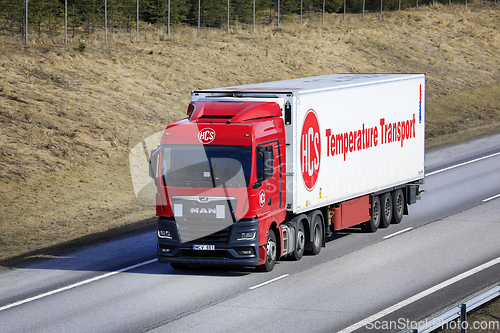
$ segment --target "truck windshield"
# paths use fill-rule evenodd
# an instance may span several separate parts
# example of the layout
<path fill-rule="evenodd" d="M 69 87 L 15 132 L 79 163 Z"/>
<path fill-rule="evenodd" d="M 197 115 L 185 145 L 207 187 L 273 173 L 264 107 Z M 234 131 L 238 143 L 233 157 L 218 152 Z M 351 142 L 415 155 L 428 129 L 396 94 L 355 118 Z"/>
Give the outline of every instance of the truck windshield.
<path fill-rule="evenodd" d="M 162 158 L 161 167 L 162 183 L 164 186 L 185 187 L 196 187 L 213 188 L 217 187 L 236 188 L 248 187 L 251 169 L 251 160 L 252 156 L 250 146 L 230 146 L 208 145 L 164 145 L 162 148 Z"/>

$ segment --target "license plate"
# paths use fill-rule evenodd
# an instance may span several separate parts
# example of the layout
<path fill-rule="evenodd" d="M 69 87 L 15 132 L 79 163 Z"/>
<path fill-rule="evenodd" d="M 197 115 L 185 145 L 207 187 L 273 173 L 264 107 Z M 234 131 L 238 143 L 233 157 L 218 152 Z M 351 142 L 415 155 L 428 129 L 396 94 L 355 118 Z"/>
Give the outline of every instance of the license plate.
<path fill-rule="evenodd" d="M 193 250 L 215 250 L 215 245 L 193 245 Z"/>

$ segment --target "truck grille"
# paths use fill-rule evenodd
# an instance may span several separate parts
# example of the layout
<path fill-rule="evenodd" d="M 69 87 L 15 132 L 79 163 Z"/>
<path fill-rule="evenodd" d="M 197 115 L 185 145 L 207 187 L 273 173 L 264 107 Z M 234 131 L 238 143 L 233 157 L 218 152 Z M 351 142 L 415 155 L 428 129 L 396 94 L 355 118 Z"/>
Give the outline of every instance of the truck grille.
<path fill-rule="evenodd" d="M 230 240 L 229 239 L 231 228 L 231 227 L 229 227 L 217 232 L 204 237 L 197 240 L 196 243 L 201 243 L 199 242 L 206 243 L 226 243 Z"/>
<path fill-rule="evenodd" d="M 229 242 L 231 227 L 228 227 L 222 230 L 212 233 L 208 235 L 207 234 L 207 230 L 200 227 L 199 229 L 193 228 L 195 230 L 187 230 L 182 234 L 187 235 L 187 238 L 191 240 L 185 243 L 189 244 L 226 244 Z M 199 236 L 201 235 L 206 235 L 206 236 Z"/>
<path fill-rule="evenodd" d="M 227 243 L 229 239 L 230 226 L 235 222 L 234 214 L 234 210 L 237 204 L 237 199 L 233 197 L 217 197 L 175 196 L 171 198 L 174 208 L 174 218 L 176 222 L 181 242 L 210 242 Z"/>

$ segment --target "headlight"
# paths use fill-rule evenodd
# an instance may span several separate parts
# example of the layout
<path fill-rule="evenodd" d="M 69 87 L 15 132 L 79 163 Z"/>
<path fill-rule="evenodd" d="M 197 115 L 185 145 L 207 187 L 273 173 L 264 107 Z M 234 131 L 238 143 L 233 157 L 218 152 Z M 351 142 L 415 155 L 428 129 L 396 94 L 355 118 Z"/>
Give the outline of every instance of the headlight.
<path fill-rule="evenodd" d="M 241 232 L 237 234 L 237 240 L 254 240 L 256 237 L 256 232 L 254 231 L 252 232 Z"/>
<path fill-rule="evenodd" d="M 165 238 L 172 239 L 171 232 L 167 230 L 158 230 L 158 237 L 163 238 Z"/>

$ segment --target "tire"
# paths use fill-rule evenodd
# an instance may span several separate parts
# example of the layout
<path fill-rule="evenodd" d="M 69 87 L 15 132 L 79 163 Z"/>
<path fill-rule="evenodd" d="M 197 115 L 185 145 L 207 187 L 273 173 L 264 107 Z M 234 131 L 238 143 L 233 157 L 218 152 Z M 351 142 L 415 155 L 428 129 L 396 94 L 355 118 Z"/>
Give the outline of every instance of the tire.
<path fill-rule="evenodd" d="M 316 255 L 320 253 L 323 240 L 323 226 L 320 214 L 315 216 L 313 226 L 311 230 L 313 238 L 311 242 L 309 243 L 308 248 L 308 253 L 314 255 Z"/>
<path fill-rule="evenodd" d="M 378 196 L 373 196 L 372 201 L 371 216 L 372 214 L 370 221 L 364 223 L 362 226 L 363 231 L 368 232 L 376 232 L 380 224 L 380 217 L 381 213 L 380 206 L 380 201 Z"/>
<path fill-rule="evenodd" d="M 297 230 L 296 235 L 296 239 L 295 248 L 292 254 L 291 258 L 296 261 L 300 260 L 302 257 L 304 253 L 306 236 L 303 222 L 301 221 L 300 220 Z"/>
<path fill-rule="evenodd" d="M 392 192 L 393 211 L 392 222 L 394 224 L 398 224 L 402 221 L 404 213 L 405 204 L 403 192 L 400 188 L 397 190 Z"/>
<path fill-rule="evenodd" d="M 189 268 L 189 265 L 185 264 L 171 263 L 170 262 L 170 266 L 174 269 L 176 270 L 185 269 Z"/>
<path fill-rule="evenodd" d="M 380 201 L 380 208 L 381 214 L 380 224 L 379 228 L 388 228 L 391 223 L 393 212 L 393 210 L 392 197 L 390 193 L 386 193 L 381 196 Z"/>
<path fill-rule="evenodd" d="M 277 254 L 277 246 L 276 239 L 274 231 L 271 228 L 268 233 L 268 238 L 266 248 L 267 248 L 266 255 L 266 259 L 265 263 L 259 266 L 258 267 L 259 270 L 265 272 L 269 272 L 273 270 L 276 262 Z"/>

